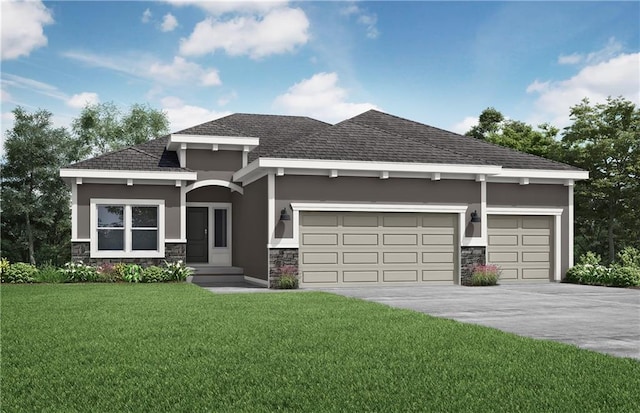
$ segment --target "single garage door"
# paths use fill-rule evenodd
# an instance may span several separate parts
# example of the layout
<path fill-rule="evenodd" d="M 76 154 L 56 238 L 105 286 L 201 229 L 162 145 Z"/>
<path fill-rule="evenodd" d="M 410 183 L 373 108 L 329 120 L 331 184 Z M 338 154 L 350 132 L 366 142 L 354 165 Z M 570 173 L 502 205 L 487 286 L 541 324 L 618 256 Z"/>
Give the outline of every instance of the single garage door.
<path fill-rule="evenodd" d="M 345 212 L 300 212 L 300 272 L 302 285 L 334 285 L 349 284 L 453 282 L 457 279 L 457 240 L 455 228 L 458 216 L 454 214 Z"/>
<path fill-rule="evenodd" d="M 488 216 L 488 251 L 487 262 L 499 265 L 502 269 L 501 279 L 508 281 L 524 281 L 551 280 L 553 229 L 553 217 L 539 216 Z"/>

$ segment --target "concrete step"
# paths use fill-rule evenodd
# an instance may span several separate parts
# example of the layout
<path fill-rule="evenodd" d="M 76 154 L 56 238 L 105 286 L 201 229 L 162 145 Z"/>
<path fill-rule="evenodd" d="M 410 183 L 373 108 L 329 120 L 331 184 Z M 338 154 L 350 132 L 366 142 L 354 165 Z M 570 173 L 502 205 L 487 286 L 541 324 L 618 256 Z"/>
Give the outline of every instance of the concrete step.
<path fill-rule="evenodd" d="M 244 275 L 244 269 L 240 267 L 226 266 L 216 266 L 205 264 L 188 264 L 186 265 L 194 270 L 194 275 Z"/>
<path fill-rule="evenodd" d="M 244 283 L 244 274 L 221 274 L 213 275 L 209 274 L 205 275 L 195 274 L 187 278 L 187 282 L 191 282 L 199 285 L 206 283 L 208 284 L 213 283 Z"/>

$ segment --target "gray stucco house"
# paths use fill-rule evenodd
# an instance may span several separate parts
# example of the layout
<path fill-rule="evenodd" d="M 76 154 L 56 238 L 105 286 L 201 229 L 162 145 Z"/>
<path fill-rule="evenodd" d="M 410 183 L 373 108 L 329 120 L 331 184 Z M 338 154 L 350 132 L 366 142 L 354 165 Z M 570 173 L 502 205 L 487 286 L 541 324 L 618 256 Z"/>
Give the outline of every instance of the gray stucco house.
<path fill-rule="evenodd" d="M 559 281 L 573 262 L 573 189 L 575 181 L 589 178 L 586 171 L 373 110 L 333 125 L 306 117 L 236 114 L 195 126 L 145 143 L 69 165 L 59 172 L 72 188 L 72 259 L 94 264 L 105 262 L 139 262 L 146 264 L 182 259 L 202 274 L 236 275 L 255 283 L 272 286 L 283 264 L 298 265 L 301 285 L 328 285 L 434 283 L 457 284 L 467 280 L 469 264 L 486 261 L 503 267 L 502 282 Z"/>

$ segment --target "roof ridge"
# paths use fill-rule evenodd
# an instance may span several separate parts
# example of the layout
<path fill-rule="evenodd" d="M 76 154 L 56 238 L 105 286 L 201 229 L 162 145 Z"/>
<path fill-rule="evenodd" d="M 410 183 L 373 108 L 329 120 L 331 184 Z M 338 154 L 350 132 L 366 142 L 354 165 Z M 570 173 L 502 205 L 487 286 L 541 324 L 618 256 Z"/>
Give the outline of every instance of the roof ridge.
<path fill-rule="evenodd" d="M 161 156 L 154 155 L 147 152 L 137 147 L 139 144 L 135 145 L 133 145 L 124 149 L 131 149 L 133 150 L 141 153 L 154 158 L 157 159 L 161 159 Z M 147 142 L 149 142 L 148 140 Z"/>

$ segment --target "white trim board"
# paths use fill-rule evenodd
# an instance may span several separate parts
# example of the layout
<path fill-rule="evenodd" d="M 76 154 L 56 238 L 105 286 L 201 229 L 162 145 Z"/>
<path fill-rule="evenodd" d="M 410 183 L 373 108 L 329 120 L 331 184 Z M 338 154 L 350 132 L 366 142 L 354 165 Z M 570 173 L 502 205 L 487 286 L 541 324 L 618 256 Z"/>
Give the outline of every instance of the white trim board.
<path fill-rule="evenodd" d="M 143 180 L 197 180 L 197 172 L 184 172 L 152 171 L 117 170 L 85 169 L 80 169 L 60 168 L 60 176 L 63 178 L 99 178 Z"/>
<path fill-rule="evenodd" d="M 186 193 L 191 191 L 202 187 L 213 186 L 225 187 L 230 189 L 243 195 L 243 188 L 231 182 L 223 180 L 211 179 L 206 180 L 198 181 L 190 185 L 186 186 Z"/>

